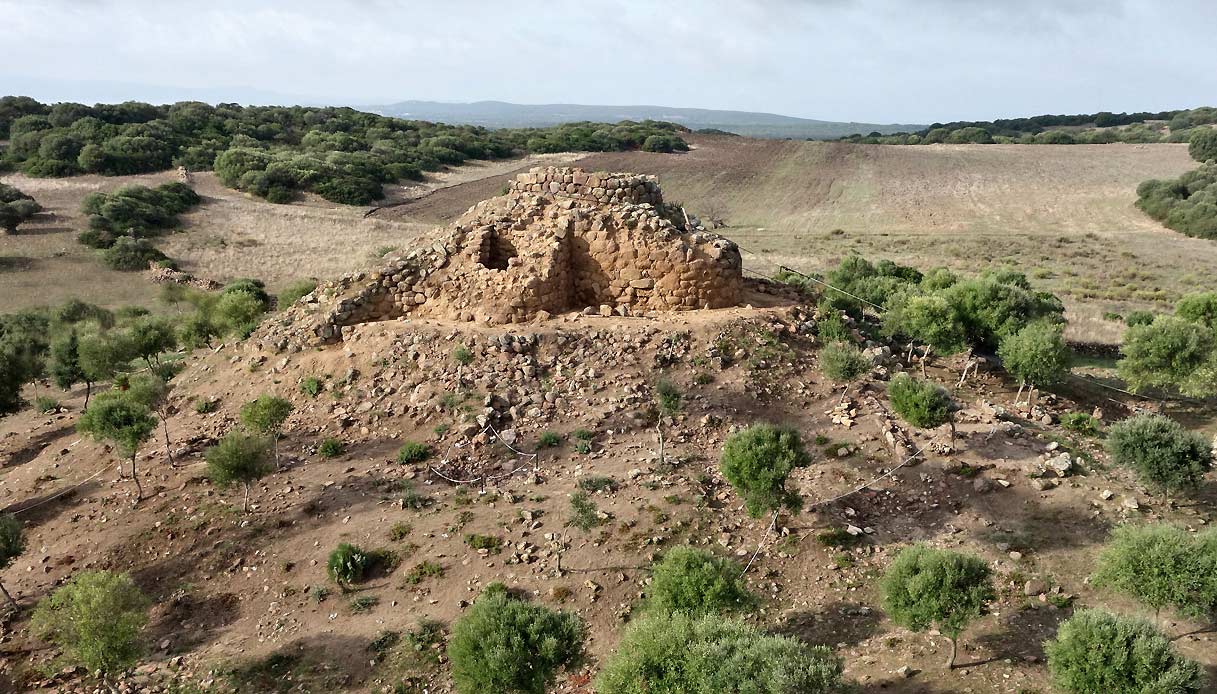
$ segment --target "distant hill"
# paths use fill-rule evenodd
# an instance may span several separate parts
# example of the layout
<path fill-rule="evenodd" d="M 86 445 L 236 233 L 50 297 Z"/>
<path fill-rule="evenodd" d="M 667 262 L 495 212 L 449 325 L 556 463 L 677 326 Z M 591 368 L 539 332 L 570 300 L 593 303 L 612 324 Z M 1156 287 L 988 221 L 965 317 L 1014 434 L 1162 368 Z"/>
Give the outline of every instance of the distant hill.
<path fill-rule="evenodd" d="M 854 134 L 868 134 L 875 131 L 883 134 L 921 130 L 925 125 L 903 124 L 882 124 L 824 121 L 765 113 L 657 106 L 621 106 L 565 104 L 525 105 L 494 101 L 482 101 L 471 103 L 449 103 L 425 101 L 405 101 L 389 105 L 363 107 L 383 115 L 456 124 L 471 124 L 494 128 L 519 127 L 542 127 L 577 121 L 609 122 L 652 119 L 677 123 L 693 130 L 715 129 L 752 137 L 808 139 L 834 139 Z"/>

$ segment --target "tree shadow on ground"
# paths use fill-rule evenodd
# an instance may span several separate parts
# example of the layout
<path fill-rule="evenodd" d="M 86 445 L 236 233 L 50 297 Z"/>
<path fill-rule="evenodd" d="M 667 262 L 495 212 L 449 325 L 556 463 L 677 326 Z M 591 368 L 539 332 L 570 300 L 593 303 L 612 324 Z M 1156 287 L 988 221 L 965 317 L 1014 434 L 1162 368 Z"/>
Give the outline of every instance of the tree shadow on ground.
<path fill-rule="evenodd" d="M 240 612 L 238 595 L 230 593 L 222 593 L 217 595 L 199 595 L 189 594 L 175 597 L 158 605 L 155 609 L 152 622 L 148 628 L 149 641 L 154 644 L 159 644 L 166 638 L 171 640 L 169 653 L 185 653 L 213 640 L 219 630 L 237 620 Z"/>
<path fill-rule="evenodd" d="M 35 459 L 56 440 L 75 432 L 75 427 L 71 423 L 67 425 L 51 429 L 40 433 L 33 437 L 23 446 L 7 456 L 0 465 L 4 468 L 11 468 L 23 465 Z"/>
<path fill-rule="evenodd" d="M 1047 604 L 1042 604 L 1036 608 L 1017 609 L 1002 616 L 997 631 L 976 637 L 974 643 L 985 648 L 992 655 L 979 661 L 961 660 L 960 667 L 971 667 L 1005 659 L 1024 661 L 1044 662 L 1046 657 L 1043 644 L 1055 635 L 1060 624 L 1072 614 L 1072 609 L 1060 609 Z"/>
<path fill-rule="evenodd" d="M 349 691 L 360 686 L 372 673 L 369 650 L 370 640 L 333 634 L 325 634 L 297 640 L 265 656 L 231 662 L 221 669 L 221 677 L 237 691 L 248 692 Z"/>
<path fill-rule="evenodd" d="M 960 694 L 961 690 L 954 688 L 939 688 L 911 679 L 895 679 L 869 683 L 858 687 L 857 691 L 861 694 Z"/>
<path fill-rule="evenodd" d="M 837 648 L 841 643 L 849 646 L 856 645 L 874 636 L 879 632 L 883 614 L 866 605 L 844 602 L 835 602 L 827 605 L 817 612 L 806 611 L 793 613 L 786 621 L 775 629 L 775 633 L 800 639 L 810 645 L 821 645 Z"/>
<path fill-rule="evenodd" d="M 31 257 L 21 256 L 0 256 L 0 272 L 15 272 L 28 271 L 33 269 L 39 264 L 39 260 Z"/>

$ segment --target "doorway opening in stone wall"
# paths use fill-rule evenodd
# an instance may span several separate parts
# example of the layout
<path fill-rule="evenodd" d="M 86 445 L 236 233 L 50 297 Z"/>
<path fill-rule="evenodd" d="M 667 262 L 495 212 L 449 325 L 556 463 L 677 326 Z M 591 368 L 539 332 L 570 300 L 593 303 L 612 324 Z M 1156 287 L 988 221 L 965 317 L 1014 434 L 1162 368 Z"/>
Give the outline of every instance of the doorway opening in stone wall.
<path fill-rule="evenodd" d="M 496 270 L 505 270 L 509 268 L 511 259 L 518 257 L 518 252 L 511 240 L 491 229 L 483 231 L 478 247 L 478 262 L 487 269 Z"/>

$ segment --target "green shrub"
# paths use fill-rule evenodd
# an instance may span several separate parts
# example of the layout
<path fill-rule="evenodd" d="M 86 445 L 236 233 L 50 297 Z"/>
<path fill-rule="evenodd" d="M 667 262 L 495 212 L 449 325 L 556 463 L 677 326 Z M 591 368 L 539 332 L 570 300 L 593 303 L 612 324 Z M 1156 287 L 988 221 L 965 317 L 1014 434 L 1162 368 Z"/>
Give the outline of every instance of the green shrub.
<path fill-rule="evenodd" d="M 756 597 L 747 590 L 742 580 L 742 569 L 732 560 L 716 557 L 707 551 L 686 545 L 674 547 L 667 551 L 653 569 L 652 580 L 647 590 L 646 610 L 666 613 L 681 612 L 696 616 L 745 610 L 756 604 Z"/>
<path fill-rule="evenodd" d="M 299 280 L 292 283 L 277 296 L 277 304 L 280 310 L 295 304 L 298 300 L 314 291 L 317 286 L 317 281 L 311 280 Z"/>
<path fill-rule="evenodd" d="M 327 562 L 327 572 L 330 578 L 341 587 L 345 587 L 363 580 L 373 564 L 373 556 L 357 546 L 347 543 L 342 543 L 330 553 Z"/>
<path fill-rule="evenodd" d="M 593 493 L 600 492 L 614 492 L 618 490 L 619 484 L 614 478 L 606 476 L 598 476 L 594 475 L 580 478 L 577 484 L 579 488 L 585 491 Z"/>
<path fill-rule="evenodd" d="M 538 440 L 538 447 L 543 448 L 551 448 L 559 446 L 561 443 L 561 437 L 557 433 L 548 431 L 541 434 Z"/>
<path fill-rule="evenodd" d="M 1199 487 L 1203 477 L 1213 466 L 1212 444 L 1203 436 L 1185 429 L 1177 422 L 1161 415 L 1137 415 L 1112 425 L 1109 430 L 1106 442 L 1107 451 L 1115 464 L 1133 469 L 1143 481 L 1169 493 L 1193 491 Z"/>
<path fill-rule="evenodd" d="M 953 552 L 933 549 L 923 545 L 915 545 L 901 551 L 889 567 L 880 583 L 884 610 L 894 622 L 915 632 L 920 632 L 934 626 L 951 640 L 951 650 L 947 665 L 949 669 L 955 667 L 958 638 L 969 623 L 983 613 L 987 604 L 996 597 L 991 581 L 991 571 L 982 559 Z"/>
<path fill-rule="evenodd" d="M 1152 324 L 1155 318 L 1155 313 L 1145 310 L 1136 310 L 1128 313 L 1124 319 L 1125 324 L 1130 327 Z"/>
<path fill-rule="evenodd" d="M 54 398 L 43 396 L 39 396 L 35 398 L 35 408 L 39 413 L 48 414 L 57 411 L 60 407 L 59 401 Z"/>
<path fill-rule="evenodd" d="M 242 406 L 240 413 L 240 419 L 243 425 L 258 433 L 270 438 L 271 445 L 277 463 L 277 443 L 283 424 L 291 414 L 294 408 L 290 401 L 280 397 L 264 394 Z"/>
<path fill-rule="evenodd" d="M 499 537 L 473 533 L 465 535 L 465 542 L 471 548 L 477 550 L 485 550 L 491 553 L 498 553 L 503 545 L 503 540 Z"/>
<path fill-rule="evenodd" d="M 328 437 L 322 441 L 318 447 L 318 453 L 325 458 L 333 458 L 342 455 L 346 449 L 345 442 L 333 437 Z"/>
<path fill-rule="evenodd" d="M 835 381 L 844 382 L 852 381 L 870 372 L 872 368 L 870 360 L 865 357 L 860 349 L 850 343 L 836 342 L 824 346 L 820 352 L 820 369 L 827 376 Z"/>
<path fill-rule="evenodd" d="M 13 514 L 2 514 L 0 518 L 0 571 L 11 565 L 15 559 L 23 553 L 26 547 L 26 540 L 24 535 L 22 523 Z M 15 601 L 0 582 L 0 591 L 6 599 L 10 606 L 15 605 Z"/>
<path fill-rule="evenodd" d="M 462 345 L 455 348 L 452 353 L 452 356 L 455 361 L 462 365 L 469 365 L 474 359 L 474 354 L 470 349 L 463 345 Z"/>
<path fill-rule="evenodd" d="M 1188 150 L 1191 157 L 1195 160 L 1202 163 L 1212 160 L 1217 160 L 1217 129 L 1207 128 L 1198 128 L 1190 135 Z"/>
<path fill-rule="evenodd" d="M 443 577 L 445 571 L 443 567 L 437 563 L 429 560 L 425 560 L 414 567 L 404 576 L 404 582 L 410 585 L 416 585 L 428 578 L 434 577 L 439 578 Z"/>
<path fill-rule="evenodd" d="M 313 376 L 310 376 L 303 379 L 300 384 L 300 388 L 301 392 L 311 397 L 315 397 L 323 390 L 323 383 L 321 379 Z"/>
<path fill-rule="evenodd" d="M 486 590 L 454 625 L 447 649 L 452 668 L 452 676 L 459 694 L 508 694 L 514 692 L 529 694 L 543 694 L 558 669 L 580 655 L 586 628 L 577 616 L 512 599 L 503 588 Z"/>
<path fill-rule="evenodd" d="M 1062 380 L 1068 372 L 1072 353 L 1065 342 L 1061 326 L 1041 321 L 1033 323 L 1002 339 L 998 349 L 998 355 L 1007 372 L 1019 379 L 1021 383 L 1044 386 L 1054 384 Z"/>
<path fill-rule="evenodd" d="M 430 445 L 423 443 L 408 441 L 401 448 L 398 453 L 397 458 L 398 463 L 403 464 L 415 464 L 423 462 L 429 459 L 433 454 L 433 450 Z"/>
<path fill-rule="evenodd" d="M 680 411 L 682 406 L 683 396 L 679 389 L 671 382 L 665 379 L 661 379 L 656 383 L 655 390 L 655 394 L 656 402 L 661 413 L 670 416 L 674 415 Z"/>
<path fill-rule="evenodd" d="M 244 511 L 249 512 L 249 497 L 251 484 L 269 474 L 274 468 L 270 458 L 271 443 L 267 438 L 238 431 L 229 431 L 217 445 L 208 449 L 205 455 L 208 475 L 217 486 L 224 488 L 238 482 L 244 486 Z"/>
<path fill-rule="evenodd" d="M 578 491 L 571 495 L 570 504 L 572 517 L 569 524 L 585 532 L 601 524 L 598 508 L 590 499 L 586 491 Z"/>
<path fill-rule="evenodd" d="M 141 636 L 148 621 L 147 609 L 150 603 L 128 575 L 102 571 L 82 571 L 39 603 L 33 615 L 31 626 L 35 633 L 60 647 L 67 658 L 91 671 L 99 670 L 105 673 L 116 673 L 136 664 L 144 649 Z"/>
<path fill-rule="evenodd" d="M 217 399 L 206 398 L 196 401 L 194 408 L 197 414 L 206 414 L 214 412 L 219 408 L 219 400 Z"/>
<path fill-rule="evenodd" d="M 167 263 L 170 259 L 148 240 L 129 237 L 120 237 L 110 247 L 100 251 L 101 258 L 105 265 L 112 269 L 122 271 L 140 271 L 149 269 L 151 263 Z M 171 263 L 167 266 L 172 267 Z"/>
<path fill-rule="evenodd" d="M 1212 328 L 1175 316 L 1157 316 L 1151 324 L 1131 326 L 1126 330 L 1122 347 L 1123 358 L 1117 364 L 1119 374 L 1135 393 L 1148 388 L 1175 388 L 1187 395 L 1201 398 L 1217 394 L 1217 337 Z"/>
<path fill-rule="evenodd" d="M 713 615 L 698 617 L 678 613 L 650 615 L 631 624 L 614 653 L 609 658 L 594 684 L 596 694 L 673 694 L 745 692 L 752 694 L 832 694 L 845 691 L 842 680 L 842 662 L 825 646 L 808 647 L 795 638 L 767 635 L 745 622 Z"/>
<path fill-rule="evenodd" d="M 1204 619 L 1217 615 L 1217 530 L 1208 530 L 1198 535 L 1166 524 L 1139 526 L 1123 526 L 1114 530 L 1110 541 L 1099 557 L 1097 569 L 1092 581 L 1095 586 L 1109 588 L 1131 596 L 1157 612 L 1170 606 L 1187 616 Z"/>
<path fill-rule="evenodd" d="M 743 498 L 749 514 L 755 517 L 783 508 L 796 509 L 801 506 L 800 496 L 786 488 L 786 481 L 791 471 L 809 465 L 812 460 L 805 451 L 798 433 L 793 429 L 764 424 L 759 424 L 731 435 L 725 442 L 720 466 L 724 477 Z"/>
<path fill-rule="evenodd" d="M 1090 436 L 1096 436 L 1101 432 L 1102 424 L 1101 420 L 1089 414 L 1081 412 L 1071 412 L 1060 415 L 1060 422 L 1063 427 L 1070 430 Z"/>
<path fill-rule="evenodd" d="M 1177 653 L 1169 641 L 1148 623 L 1140 620 L 1116 616 L 1099 610 L 1082 610 L 1061 624 L 1054 639 L 1045 643 L 1048 665 L 1054 685 L 1063 691 L 1084 694 L 1100 692 L 1169 692 L 1182 694 L 1201 691 L 1204 683 L 1201 666 Z"/>
<path fill-rule="evenodd" d="M 916 379 L 902 372 L 889 382 L 887 392 L 893 408 L 905 421 L 917 428 L 930 429 L 938 427 L 950 421 L 955 404 L 949 393 L 940 385 Z"/>

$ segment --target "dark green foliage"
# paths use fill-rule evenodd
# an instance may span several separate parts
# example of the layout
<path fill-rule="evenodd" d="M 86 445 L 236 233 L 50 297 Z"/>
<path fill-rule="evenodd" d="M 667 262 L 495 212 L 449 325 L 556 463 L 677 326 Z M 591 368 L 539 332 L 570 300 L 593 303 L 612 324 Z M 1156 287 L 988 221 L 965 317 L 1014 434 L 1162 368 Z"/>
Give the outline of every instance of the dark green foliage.
<path fill-rule="evenodd" d="M 289 400 L 279 397 L 265 394 L 243 405 L 240 411 L 240 419 L 243 424 L 250 429 L 263 435 L 277 435 L 283 424 L 293 411 L 293 407 Z"/>
<path fill-rule="evenodd" d="M 1141 620 L 1116 616 L 1099 610 L 1086 610 L 1078 612 L 1060 625 L 1055 638 L 1045 643 L 1048 665 L 1054 684 L 1063 691 L 1079 694 L 1093 694 L 1101 692 L 1143 694 L 1200 692 L 1204 684 L 1201 666 L 1178 653 L 1169 641 L 1150 624 Z"/>
<path fill-rule="evenodd" d="M 872 362 L 862 354 L 861 350 L 851 343 L 845 342 L 835 342 L 824 346 L 820 352 L 820 369 L 828 377 L 841 382 L 846 382 L 854 380 L 870 372 L 872 368 Z"/>
<path fill-rule="evenodd" d="M 1093 585 L 1109 588 L 1131 596 L 1157 612 L 1164 608 L 1171 607 L 1190 617 L 1206 619 L 1217 615 L 1217 531 L 1211 530 L 1195 535 L 1183 529 L 1164 524 L 1116 527 L 1109 542 L 1099 558 L 1097 570 L 1092 580 Z"/>
<path fill-rule="evenodd" d="M 652 581 L 647 589 L 646 609 L 666 614 L 678 612 L 696 616 L 746 610 L 756 604 L 757 600 L 743 585 L 741 567 L 731 560 L 716 557 L 708 551 L 685 545 L 669 549 L 652 569 Z"/>
<path fill-rule="evenodd" d="M 798 433 L 793 429 L 765 424 L 758 424 L 729 436 L 724 445 L 720 469 L 727 480 L 743 498 L 749 514 L 755 517 L 783 508 L 796 509 L 801 506 L 801 500 L 797 493 L 786 489 L 786 480 L 793 469 L 809 466 L 811 458 L 805 451 Z"/>
<path fill-rule="evenodd" d="M 147 405 L 121 391 L 111 391 L 98 396 L 90 406 L 80 417 L 77 423 L 78 430 L 100 441 L 111 441 L 122 454 L 133 459 L 139 448 L 153 433 L 157 423 Z"/>
<path fill-rule="evenodd" d="M 492 553 L 497 553 L 502 546 L 503 540 L 499 537 L 473 533 L 465 535 L 465 542 L 471 548 L 477 550 L 485 550 Z"/>
<path fill-rule="evenodd" d="M 1005 370 L 1022 382 L 1043 386 L 1055 384 L 1063 379 L 1068 372 L 1071 359 L 1071 351 L 1064 340 L 1062 326 L 1044 321 L 1029 324 L 1016 332 L 1003 338 L 998 348 L 998 355 Z"/>
<path fill-rule="evenodd" d="M 1101 432 L 1102 424 L 1101 420 L 1089 414 L 1080 412 L 1063 413 L 1060 417 L 1060 424 L 1066 429 L 1091 436 L 1096 436 Z"/>
<path fill-rule="evenodd" d="M 423 443 L 408 441 L 400 449 L 397 456 L 397 461 L 402 464 L 414 464 L 423 462 L 430 458 L 433 454 L 433 450 L 430 445 Z"/>
<path fill-rule="evenodd" d="M 990 569 L 982 559 L 949 551 L 935 549 L 922 545 L 915 545 L 901 551 L 889 567 L 880 584 L 884 610 L 894 622 L 918 633 L 934 626 L 953 641 L 948 667 L 954 667 L 955 641 L 971 621 L 983 614 L 987 604 L 995 598 Z"/>
<path fill-rule="evenodd" d="M 374 563 L 372 555 L 355 545 L 343 543 L 332 551 L 327 560 L 327 573 L 330 578 L 344 588 L 349 585 L 362 581 Z"/>
<path fill-rule="evenodd" d="M 148 620 L 147 610 L 149 602 L 127 574 L 119 574 L 106 571 L 82 571 L 37 605 L 31 625 L 34 632 L 58 645 L 67 658 L 91 671 L 99 670 L 105 673 L 116 673 L 136 664 L 144 649 L 140 636 Z"/>
<path fill-rule="evenodd" d="M 123 339 L 132 356 L 143 360 L 148 367 L 152 368 L 161 364 L 160 355 L 177 348 L 177 339 L 173 320 L 166 317 L 143 316 L 136 319 L 125 329 Z"/>
<path fill-rule="evenodd" d="M 424 561 L 413 567 L 405 575 L 403 579 L 406 584 L 411 585 L 416 585 L 431 577 L 442 578 L 446 570 L 439 564 L 429 560 Z"/>
<path fill-rule="evenodd" d="M 85 381 L 85 376 L 79 361 L 79 338 L 76 330 L 73 329 L 55 340 L 51 346 L 51 376 L 56 386 L 65 391 L 71 388 L 75 384 Z"/>
<path fill-rule="evenodd" d="M 688 146 L 686 142 L 678 136 L 674 135 L 650 135 L 644 141 L 641 148 L 643 151 L 652 152 L 668 153 L 680 151 L 688 151 Z"/>
<path fill-rule="evenodd" d="M 322 441 L 318 448 L 318 453 L 325 458 L 333 458 L 342 455 L 346 449 L 345 445 L 340 439 L 329 437 Z"/>
<path fill-rule="evenodd" d="M 554 432 L 547 432 L 542 433 L 538 439 L 538 447 L 543 448 L 550 448 L 557 447 L 561 442 L 561 436 Z"/>
<path fill-rule="evenodd" d="M 249 493 L 251 484 L 271 472 L 274 468 L 270 458 L 271 443 L 267 438 L 238 431 L 229 431 L 217 445 L 208 449 L 205 455 L 208 475 L 217 486 L 225 488 L 237 482 L 245 486 L 244 509 L 248 513 Z"/>
<path fill-rule="evenodd" d="M 633 623 L 595 681 L 596 694 L 712 694 L 732 692 L 750 694 L 828 694 L 845 691 L 842 681 L 842 662 L 825 646 L 808 647 L 794 638 L 767 635 L 745 622 L 708 615 L 698 617 L 679 613 L 651 615 Z"/>
<path fill-rule="evenodd" d="M 679 412 L 682 406 L 683 395 L 675 385 L 667 380 L 662 379 L 656 383 L 655 390 L 655 397 L 660 413 L 664 415 L 671 416 Z"/>
<path fill-rule="evenodd" d="M 225 297 L 230 297 L 234 295 L 246 295 L 256 303 L 260 312 L 269 311 L 273 304 L 273 297 L 266 291 L 264 283 L 260 280 L 244 278 L 235 280 L 225 286 L 221 292 L 221 304 Z"/>
<path fill-rule="evenodd" d="M 1145 310 L 1136 310 L 1128 313 L 1125 317 L 1124 321 L 1127 326 L 1131 327 L 1151 324 L 1155 318 L 1155 313 Z"/>
<path fill-rule="evenodd" d="M 114 241 L 112 245 L 99 252 L 102 260 L 106 266 L 112 269 L 122 271 L 140 271 L 149 269 L 153 263 L 161 264 L 170 263 L 169 258 L 146 239 L 137 239 L 127 236 L 123 236 Z"/>
<path fill-rule="evenodd" d="M 1217 239 L 1217 163 L 1205 163 L 1173 180 L 1149 180 L 1140 184 L 1137 189 L 1138 199 L 1136 205 L 1146 213 L 1166 226 L 1189 236 L 1211 239 Z"/>
<path fill-rule="evenodd" d="M 1203 435 L 1185 429 L 1177 422 L 1165 416 L 1148 414 L 1134 416 L 1110 426 L 1105 446 L 1114 463 L 1134 470 L 1143 481 L 1169 493 L 1189 492 L 1198 488 L 1205 474 L 1213 467 L 1212 445 Z"/>
<path fill-rule="evenodd" d="M 82 204 L 82 211 L 89 216 L 89 229 L 94 233 L 82 238 L 82 242 L 100 248 L 110 247 L 118 238 L 125 236 L 144 238 L 155 236 L 166 230 L 178 226 L 177 216 L 199 203 L 201 199 L 190 187 L 177 181 L 152 188 L 140 185 L 125 186 L 111 193 L 96 192 L 87 196 Z"/>
<path fill-rule="evenodd" d="M 889 382 L 887 390 L 893 409 L 906 421 L 913 426 L 924 429 L 932 429 L 943 425 L 950 421 L 955 404 L 949 393 L 940 385 L 916 379 L 902 372 Z"/>
<path fill-rule="evenodd" d="M 4 570 L 14 562 L 16 558 L 24 552 L 26 544 L 22 523 L 13 514 L 0 515 L 0 571 Z M 11 605 L 15 602 L 1 583 L 0 590 Z"/>
<path fill-rule="evenodd" d="M 1192 133 L 1189 139 L 1189 155 L 1195 160 L 1202 163 L 1217 159 L 1217 129 L 1209 128 L 1199 128 Z"/>
<path fill-rule="evenodd" d="M 19 313 L 0 315 L 0 416 L 18 411 L 22 403 L 20 392 L 23 385 L 43 375 L 45 368 L 45 357 L 48 349 L 47 338 L 49 327 L 49 319 L 41 311 L 24 311 Z"/>
<path fill-rule="evenodd" d="M 1177 302 L 1175 309 L 1176 315 L 1185 320 L 1203 325 L 1211 329 L 1217 330 L 1217 292 L 1205 292 L 1186 295 Z"/>
<path fill-rule="evenodd" d="M 7 233 L 14 233 L 20 225 L 41 211 L 42 207 L 30 196 L 11 186 L 0 183 L 0 229 Z"/>
<path fill-rule="evenodd" d="M 323 387 L 323 384 L 320 378 L 310 376 L 303 379 L 300 384 L 301 392 L 312 397 L 316 397 L 321 391 Z"/>
<path fill-rule="evenodd" d="M 585 635 L 585 627 L 577 616 L 516 600 L 500 587 L 496 589 L 488 588 L 453 626 L 447 650 L 457 691 L 461 694 L 543 694 L 558 669 L 579 655 Z"/>
<path fill-rule="evenodd" d="M 1127 382 L 1130 389 L 1137 392 L 1154 387 L 1176 389 L 1185 394 L 1200 397 L 1217 394 L 1217 336 L 1212 328 L 1174 316 L 1160 316 L 1147 325 L 1130 326 L 1125 333 L 1122 349 L 1123 357 L 1117 364 L 1119 375 Z"/>
<path fill-rule="evenodd" d="M 474 359 L 474 353 L 462 344 L 453 350 L 452 355 L 455 361 L 462 365 L 469 365 Z"/>
<path fill-rule="evenodd" d="M 619 484 L 614 478 L 605 476 L 591 476 L 581 478 L 578 482 L 579 488 L 590 493 L 605 492 L 614 492 L 618 490 Z"/>

